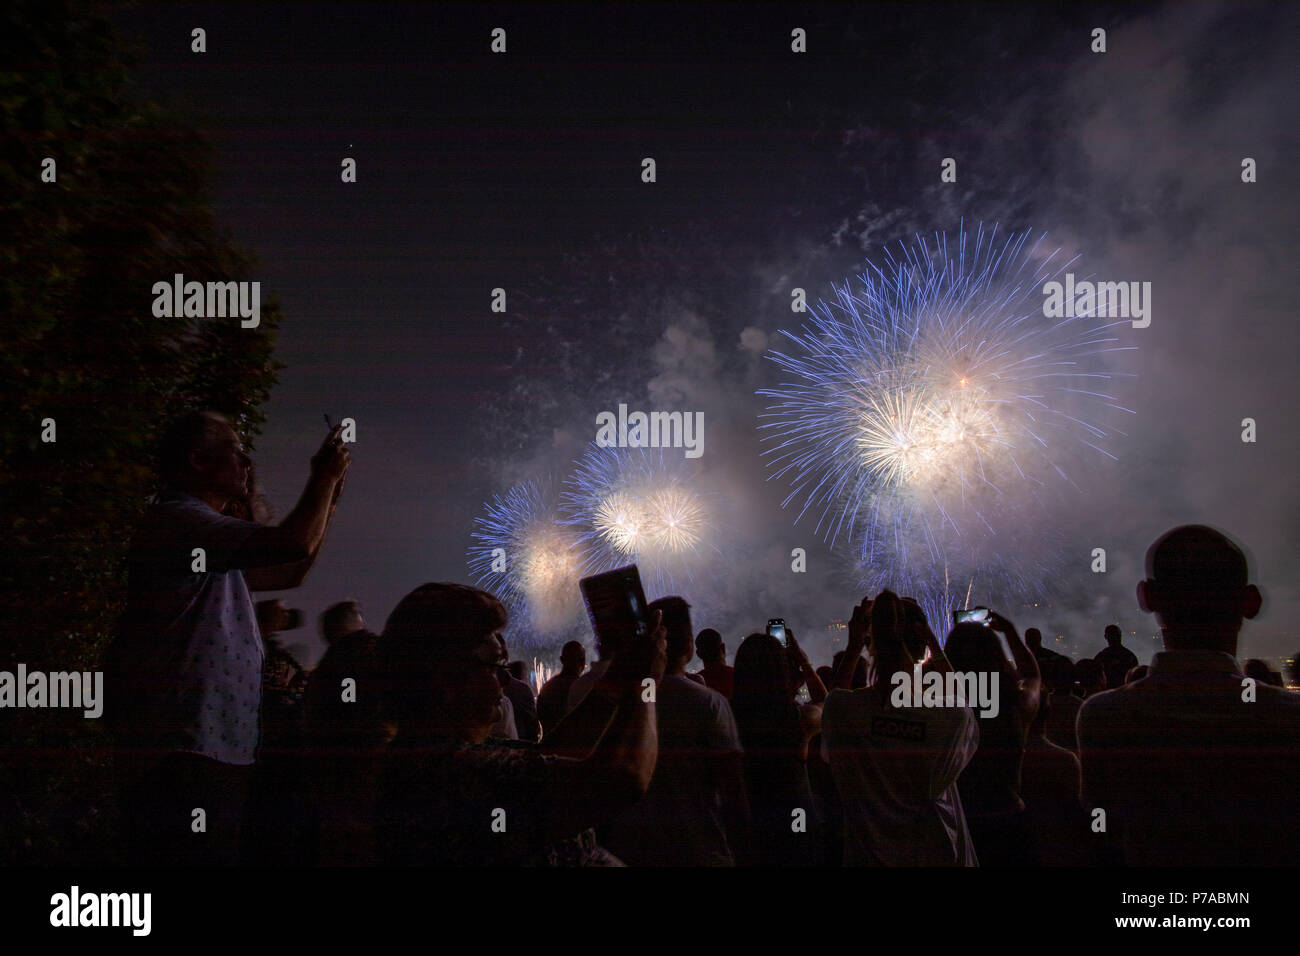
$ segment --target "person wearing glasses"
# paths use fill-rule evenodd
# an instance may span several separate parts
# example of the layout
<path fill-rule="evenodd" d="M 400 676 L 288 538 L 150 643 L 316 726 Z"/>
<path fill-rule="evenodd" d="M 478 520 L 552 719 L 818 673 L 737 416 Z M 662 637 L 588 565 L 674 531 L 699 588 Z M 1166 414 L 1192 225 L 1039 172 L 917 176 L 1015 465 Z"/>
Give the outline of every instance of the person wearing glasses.
<path fill-rule="evenodd" d="M 549 745 L 490 736 L 502 699 L 501 672 L 507 662 L 502 633 L 509 619 L 501 601 L 486 591 L 459 584 L 430 583 L 409 592 L 390 615 L 376 650 L 384 674 L 388 715 L 397 728 L 380 781 L 374 820 L 378 859 L 385 865 L 481 866 L 488 865 L 616 865 L 620 862 L 596 843 L 593 828 L 645 795 L 658 757 L 654 703 L 645 701 L 644 680 L 661 681 L 665 664 L 665 633 L 657 615 L 643 634 L 622 651 L 580 708 L 560 723 Z M 563 727 L 576 717 L 575 727 L 600 727 L 596 740 L 579 741 Z"/>

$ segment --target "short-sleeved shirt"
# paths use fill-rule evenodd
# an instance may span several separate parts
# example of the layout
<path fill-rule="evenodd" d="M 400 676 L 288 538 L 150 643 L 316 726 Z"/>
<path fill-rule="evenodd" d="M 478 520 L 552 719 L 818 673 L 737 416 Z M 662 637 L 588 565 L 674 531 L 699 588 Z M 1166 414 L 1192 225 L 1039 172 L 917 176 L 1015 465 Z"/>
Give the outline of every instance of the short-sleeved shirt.
<path fill-rule="evenodd" d="M 511 702 L 517 731 L 516 735 L 519 739 L 537 741 L 540 735 L 540 726 L 538 720 L 535 696 L 529 684 L 512 677 L 510 681 L 503 689 L 503 695 Z"/>
<path fill-rule="evenodd" d="M 658 760 L 648 792 L 637 804 L 619 813 L 609 825 L 608 847 L 630 866 L 734 866 L 734 859 L 725 830 L 718 782 L 721 761 L 742 752 L 738 730 L 730 705 L 722 695 L 679 674 L 664 676 L 657 689 Z"/>
<path fill-rule="evenodd" d="M 969 706 L 890 708 L 873 687 L 853 691 L 833 690 L 825 701 L 822 721 L 824 750 L 843 802 L 845 865 L 924 866 L 973 866 L 978 864 L 957 785 L 958 776 L 976 752 L 980 734 Z"/>
<path fill-rule="evenodd" d="M 731 700 L 734 690 L 734 668 L 721 661 L 705 664 L 699 673 L 706 685 Z"/>
<path fill-rule="evenodd" d="M 559 798 L 554 758 L 539 753 L 535 743 L 490 737 L 479 745 L 443 739 L 405 740 L 400 736 L 389 747 L 375 810 L 375 828 L 381 863 L 400 866 L 619 865 L 619 861 L 602 849 L 589 829 L 557 841 L 550 839 L 546 824 Z"/>
<path fill-rule="evenodd" d="M 509 697 L 502 695 L 498 703 L 498 719 L 493 725 L 490 731 L 491 736 L 506 739 L 518 739 L 519 735 L 512 702 Z"/>
<path fill-rule="evenodd" d="M 124 683 L 116 693 L 130 696 L 132 743 L 153 752 L 194 752 L 229 765 L 252 765 L 258 741 L 264 650 L 253 604 L 243 573 L 230 562 L 259 524 L 222 515 L 194 496 L 176 491 L 163 493 L 146 511 L 132 541 L 128 561 L 128 602 L 121 626 L 117 656 Z M 195 571 L 195 548 L 203 549 L 204 571 Z"/>
<path fill-rule="evenodd" d="M 1086 809 L 1104 808 L 1120 833 L 1129 866 L 1292 866 L 1300 853 L 1300 817 L 1296 811 L 1296 794 L 1300 789 L 1300 694 L 1257 683 L 1253 695 L 1245 693 L 1243 673 L 1231 655 L 1206 649 L 1155 653 L 1147 678 L 1089 697 L 1080 708 L 1077 725 Z"/>

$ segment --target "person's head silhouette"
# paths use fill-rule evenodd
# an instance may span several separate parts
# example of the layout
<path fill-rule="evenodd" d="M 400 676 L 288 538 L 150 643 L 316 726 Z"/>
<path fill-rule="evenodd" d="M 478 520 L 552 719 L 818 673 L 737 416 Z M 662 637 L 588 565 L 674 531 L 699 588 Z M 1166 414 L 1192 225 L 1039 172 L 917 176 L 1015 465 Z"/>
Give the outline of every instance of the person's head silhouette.
<path fill-rule="evenodd" d="M 402 735 L 433 733 L 477 743 L 484 741 L 499 716 L 499 710 L 507 655 L 501 634 L 508 622 L 507 610 L 494 595 L 479 589 L 455 583 L 427 583 L 406 594 L 388 618 L 377 649 L 382 669 L 386 675 L 385 702 Z"/>
<path fill-rule="evenodd" d="M 569 641 L 563 647 L 561 653 L 562 672 L 575 676 L 581 674 L 586 664 L 586 648 L 578 641 Z"/>
<path fill-rule="evenodd" d="M 704 664 L 719 663 L 725 663 L 725 645 L 719 632 L 711 627 L 700 631 L 695 640 L 695 645 L 698 656 Z"/>
<path fill-rule="evenodd" d="M 677 673 L 683 671 L 686 663 L 694 656 L 694 634 L 691 623 L 688 603 L 680 596 L 670 596 L 657 599 L 648 605 L 647 613 L 651 615 L 657 610 L 662 611 L 662 623 L 666 630 L 667 672 Z"/>
<path fill-rule="evenodd" d="M 1262 597 L 1257 587 L 1248 583 L 1248 567 L 1245 555 L 1228 537 L 1212 528 L 1201 525 L 1188 525 L 1175 528 L 1161 536 L 1149 549 L 1146 556 L 1146 578 L 1137 585 L 1137 597 L 1140 608 L 1157 615 L 1167 650 L 1216 650 L 1236 656 L 1238 633 L 1243 619 L 1255 618 L 1262 605 Z"/>
<path fill-rule="evenodd" d="M 1113 648 L 1121 646 L 1122 637 L 1122 633 L 1117 624 L 1109 624 L 1105 629 L 1104 636 L 1108 646 Z"/>
<path fill-rule="evenodd" d="M 364 629 L 365 625 L 357 600 L 345 600 L 332 605 L 320 615 L 320 633 L 327 644 Z"/>

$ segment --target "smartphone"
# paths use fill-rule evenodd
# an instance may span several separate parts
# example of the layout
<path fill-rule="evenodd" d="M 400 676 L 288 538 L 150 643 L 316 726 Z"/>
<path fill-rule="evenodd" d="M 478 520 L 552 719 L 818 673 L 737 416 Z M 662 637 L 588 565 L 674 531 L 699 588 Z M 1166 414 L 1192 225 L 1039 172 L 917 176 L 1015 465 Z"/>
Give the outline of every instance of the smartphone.
<path fill-rule="evenodd" d="M 973 608 L 975 609 L 959 610 L 954 611 L 954 624 L 969 623 L 978 623 L 988 627 L 991 623 L 988 608 Z"/>
<path fill-rule="evenodd" d="M 776 638 L 780 643 L 784 647 L 788 646 L 784 619 L 769 619 L 766 632 L 767 634 Z"/>
<path fill-rule="evenodd" d="M 334 426 L 328 414 L 325 412 L 324 417 L 328 431 L 331 432 L 334 430 Z"/>
<path fill-rule="evenodd" d="M 616 645 L 645 631 L 647 604 L 636 564 L 580 579 L 579 586 L 593 631 L 602 642 Z"/>

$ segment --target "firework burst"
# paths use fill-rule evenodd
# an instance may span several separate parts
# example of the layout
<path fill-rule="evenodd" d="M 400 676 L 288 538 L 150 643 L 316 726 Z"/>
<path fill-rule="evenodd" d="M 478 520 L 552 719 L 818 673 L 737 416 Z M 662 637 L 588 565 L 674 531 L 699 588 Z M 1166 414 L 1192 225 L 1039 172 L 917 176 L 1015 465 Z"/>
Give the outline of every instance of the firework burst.
<path fill-rule="evenodd" d="M 535 647 L 547 646 L 580 625 L 582 612 L 578 583 L 583 573 L 580 542 L 570 529 L 559 521 L 552 484 L 543 482 L 527 482 L 514 487 L 484 506 L 484 515 L 476 517 L 468 563 L 477 585 L 495 593 L 510 610 L 512 635 L 522 635 L 524 646 Z"/>
<path fill-rule="evenodd" d="M 694 488 L 690 468 L 692 462 L 659 450 L 591 447 L 566 483 L 561 506 L 566 524 L 580 537 L 584 564 L 594 572 L 636 562 L 648 592 L 668 593 L 676 579 L 690 578 L 707 552 L 713 551 L 709 497 Z"/>
<path fill-rule="evenodd" d="M 1064 463 L 1111 455 L 1103 446 L 1118 433 L 1097 423 L 1103 411 L 1127 411 L 1106 391 L 1115 375 L 1106 369 L 1105 353 L 1124 351 L 1115 328 L 1128 321 L 1081 316 L 1054 320 L 1043 317 L 1043 285 L 1071 265 L 1025 232 L 1001 239 L 981 226 L 975 232 L 917 240 L 835 290 L 835 303 L 818 302 L 801 331 L 783 333 L 793 348 L 767 355 L 789 378 L 778 387 L 759 391 L 771 400 L 761 420 L 771 477 L 791 487 L 782 507 L 797 507 L 796 523 L 810 513 L 825 540 L 850 543 L 860 583 L 909 591 L 928 601 L 942 592 L 949 572 L 997 595 L 1040 587 L 1051 560 L 1020 561 L 1021 545 L 1044 529 L 1041 519 L 1061 491 L 1075 484 Z"/>

